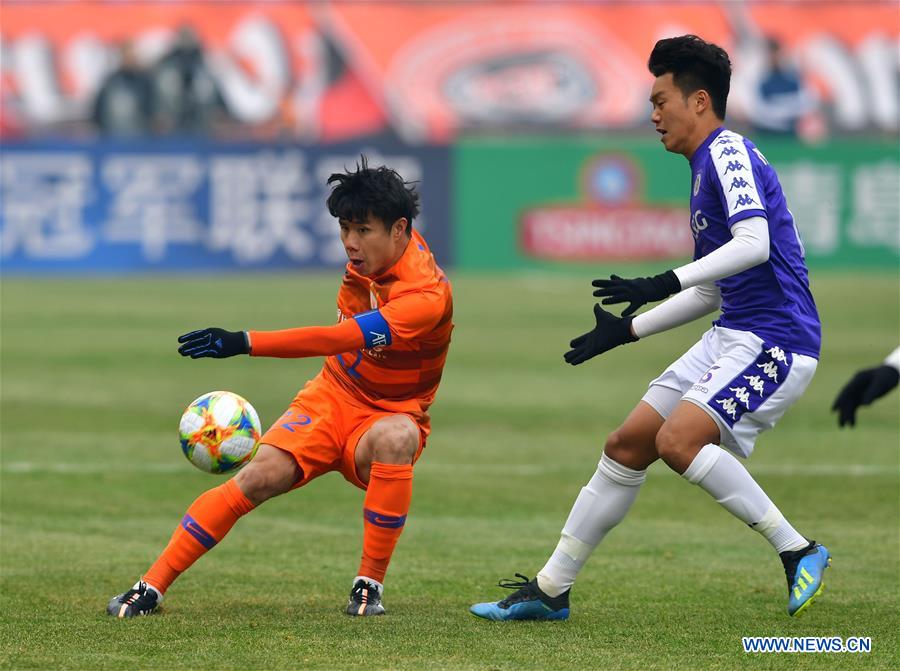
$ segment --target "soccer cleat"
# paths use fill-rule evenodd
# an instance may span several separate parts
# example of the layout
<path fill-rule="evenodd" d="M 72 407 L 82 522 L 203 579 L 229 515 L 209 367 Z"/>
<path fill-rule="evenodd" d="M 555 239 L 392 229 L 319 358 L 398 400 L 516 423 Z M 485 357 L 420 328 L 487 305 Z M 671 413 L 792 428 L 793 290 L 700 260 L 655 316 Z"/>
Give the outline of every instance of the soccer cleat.
<path fill-rule="evenodd" d="M 381 615 L 386 613 L 381 601 L 381 591 L 379 587 L 373 583 L 361 578 L 356 580 L 351 591 L 347 607 L 345 612 L 349 615 L 354 616 L 366 616 Z"/>
<path fill-rule="evenodd" d="M 479 617 L 495 621 L 518 620 L 566 620 L 569 615 L 569 589 L 556 597 L 552 597 L 543 592 L 537 585 L 537 579 L 529 580 L 525 575 L 515 574 L 522 581 L 502 580 L 497 585 L 503 588 L 517 590 L 502 601 L 474 604 L 469 611 Z"/>
<path fill-rule="evenodd" d="M 155 611 L 162 600 L 162 595 L 142 581 L 138 581 L 130 590 L 111 599 L 107 607 L 107 613 L 112 616 L 122 618 L 150 615 Z"/>
<path fill-rule="evenodd" d="M 831 554 L 825 546 L 818 544 L 814 541 L 810 541 L 809 545 L 799 550 L 779 553 L 784 566 L 789 592 L 787 611 L 790 616 L 800 617 L 814 600 L 823 591 L 823 577 L 825 569 L 831 565 Z"/>

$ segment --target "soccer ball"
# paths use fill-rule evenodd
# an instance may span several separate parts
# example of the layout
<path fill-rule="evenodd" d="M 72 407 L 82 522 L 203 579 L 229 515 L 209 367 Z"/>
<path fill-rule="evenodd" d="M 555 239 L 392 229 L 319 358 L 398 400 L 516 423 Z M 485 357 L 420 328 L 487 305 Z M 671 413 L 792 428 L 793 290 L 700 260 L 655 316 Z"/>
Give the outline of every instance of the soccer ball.
<path fill-rule="evenodd" d="M 200 470 L 210 473 L 222 473 L 239 470 L 254 457 L 260 437 L 260 423 L 257 412 L 247 400 L 229 391 L 213 391 L 200 396 L 187 407 L 181 419 L 179 429 L 182 450 L 189 461 Z"/>

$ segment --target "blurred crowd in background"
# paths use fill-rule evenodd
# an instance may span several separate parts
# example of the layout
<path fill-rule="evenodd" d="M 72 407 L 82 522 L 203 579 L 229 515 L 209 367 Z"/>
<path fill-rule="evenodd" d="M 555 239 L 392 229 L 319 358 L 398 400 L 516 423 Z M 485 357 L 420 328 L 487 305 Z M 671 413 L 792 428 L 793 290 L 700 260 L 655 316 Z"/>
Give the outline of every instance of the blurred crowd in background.
<path fill-rule="evenodd" d="M 129 40 L 119 44 L 115 65 L 102 81 L 93 99 L 90 120 L 99 134 L 114 136 L 135 136 L 151 134 L 212 134 L 230 118 L 214 77 L 206 62 L 202 45 L 191 26 L 182 26 L 177 32 L 172 47 L 155 62 L 144 65 L 136 51 L 134 43 Z"/>
<path fill-rule="evenodd" d="M 897 0 L 599 0 L 593 2 L 521 0 L 414 2 L 135 0 L 2 0 L 0 31 L 0 273 L 148 272 L 335 267 L 347 261 L 331 216 L 323 207 L 327 176 L 354 164 L 362 153 L 419 184 L 423 210 L 415 223 L 444 267 L 511 270 L 584 263 L 683 258 L 692 251 L 683 161 L 662 151 L 650 122 L 648 55 L 660 38 L 694 33 L 727 49 L 734 67 L 726 119 L 727 127 L 750 136 L 775 163 L 811 263 L 896 268 L 900 256 L 898 131 L 900 127 L 900 34 Z"/>
<path fill-rule="evenodd" d="M 898 37 L 895 2 L 823 3 L 684 2 L 668 3 L 360 3 L 146 3 L 113 1 L 90 3 L 6 2 L 2 27 L 2 133 L 4 137 L 209 135 L 228 138 L 289 138 L 308 142 L 337 141 L 371 134 L 393 134 L 408 142 L 447 142 L 462 133 L 572 132 L 645 128 L 648 117 L 646 55 L 658 37 L 689 31 L 723 44 L 736 66 L 728 122 L 739 127 L 816 141 L 836 133 L 898 133 Z"/>

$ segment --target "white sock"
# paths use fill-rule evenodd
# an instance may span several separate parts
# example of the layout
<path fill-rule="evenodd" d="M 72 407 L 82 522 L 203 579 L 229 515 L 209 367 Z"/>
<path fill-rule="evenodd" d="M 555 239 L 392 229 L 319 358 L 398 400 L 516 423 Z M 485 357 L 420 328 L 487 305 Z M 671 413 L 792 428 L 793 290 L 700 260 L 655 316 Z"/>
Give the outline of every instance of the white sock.
<path fill-rule="evenodd" d="M 733 456 L 716 445 L 708 444 L 702 448 L 683 475 L 688 481 L 701 487 L 728 511 L 765 537 L 778 553 L 808 546 L 808 541 L 793 528 L 741 463 Z"/>
<path fill-rule="evenodd" d="M 578 573 L 594 549 L 608 532 L 622 520 L 632 505 L 646 477 L 646 470 L 633 470 L 614 461 L 603 453 L 596 472 L 577 497 L 562 531 L 560 541 L 546 564 L 537 575 L 538 585 L 543 592 L 554 597 L 568 590 L 573 584 Z"/>

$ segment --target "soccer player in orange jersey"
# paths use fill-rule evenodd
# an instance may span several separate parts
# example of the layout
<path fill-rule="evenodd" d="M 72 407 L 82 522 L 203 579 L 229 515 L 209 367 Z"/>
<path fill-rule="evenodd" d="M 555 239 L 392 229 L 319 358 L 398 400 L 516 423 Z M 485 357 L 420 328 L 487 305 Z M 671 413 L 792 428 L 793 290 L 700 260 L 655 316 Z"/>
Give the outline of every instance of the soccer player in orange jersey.
<path fill-rule="evenodd" d="M 337 298 L 338 322 L 333 326 L 297 328 L 279 331 L 229 331 L 210 327 L 180 336 L 182 356 L 224 358 L 239 354 L 286 358 L 327 356 L 322 372 L 308 382 L 262 438 L 255 458 L 231 480 L 200 495 L 187 511 L 164 551 L 133 588 L 109 601 L 108 613 L 119 618 L 153 613 L 174 580 L 223 538 L 239 518 L 270 498 L 302 486 L 326 472 L 338 470 L 346 480 L 366 491 L 363 508 L 363 552 L 346 611 L 350 615 L 376 615 L 384 613 L 382 602 L 384 576 L 410 507 L 414 463 L 420 456 L 430 429 L 428 410 L 438 388 L 453 328 L 451 287 L 420 234 L 411 228 L 418 211 L 418 193 L 395 172 L 387 167 L 369 168 L 364 156 L 355 171 L 331 175 L 327 183 L 334 186 L 327 202 L 330 213 L 338 219 L 341 239 L 349 259 Z"/>

